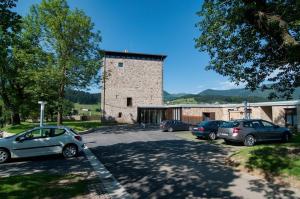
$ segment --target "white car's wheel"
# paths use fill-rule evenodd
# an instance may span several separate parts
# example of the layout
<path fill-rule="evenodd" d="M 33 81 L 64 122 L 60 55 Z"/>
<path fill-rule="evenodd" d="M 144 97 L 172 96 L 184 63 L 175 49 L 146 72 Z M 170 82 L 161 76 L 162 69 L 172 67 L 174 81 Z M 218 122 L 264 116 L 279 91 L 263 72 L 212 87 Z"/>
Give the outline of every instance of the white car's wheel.
<path fill-rule="evenodd" d="M 10 158 L 10 154 L 7 150 L 3 149 L 0 149 L 0 163 L 2 163 L 7 162 Z"/>
<path fill-rule="evenodd" d="M 65 146 L 63 149 L 62 153 L 65 158 L 70 158 L 76 156 L 78 152 L 77 146 L 73 144 L 68 144 L 70 145 Z"/>

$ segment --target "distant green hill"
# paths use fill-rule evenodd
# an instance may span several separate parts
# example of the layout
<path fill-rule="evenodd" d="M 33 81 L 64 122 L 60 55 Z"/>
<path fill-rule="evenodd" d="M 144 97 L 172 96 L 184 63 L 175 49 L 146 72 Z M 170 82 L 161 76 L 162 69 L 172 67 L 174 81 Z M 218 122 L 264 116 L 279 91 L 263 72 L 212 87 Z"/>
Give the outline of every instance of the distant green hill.
<path fill-rule="evenodd" d="M 271 92 L 271 90 L 264 90 L 266 91 L 257 90 L 252 92 L 252 91 L 243 88 L 241 89 L 236 89 L 220 90 L 208 89 L 201 92 L 197 94 L 184 94 L 186 95 L 171 94 L 167 92 L 163 92 L 167 94 L 167 98 L 165 98 L 165 103 L 174 104 L 186 104 L 209 103 L 240 103 L 244 101 L 246 99 L 250 102 L 257 102 L 270 101 L 268 97 Z M 300 99 L 300 88 L 297 88 L 294 93 L 293 95 L 293 99 Z M 274 101 L 283 100 L 285 99 L 275 99 L 271 101 Z"/>
<path fill-rule="evenodd" d="M 263 97 L 267 99 L 269 95 L 272 91 L 270 90 L 260 91 L 262 90 L 251 91 L 243 88 L 241 89 L 234 89 L 222 90 L 218 90 L 208 89 L 203 91 L 198 94 L 201 95 L 210 95 L 229 96 L 242 96 L 246 97 L 253 96 Z M 294 93 L 293 95 L 293 99 L 300 99 L 300 87 L 299 87 L 297 88 L 296 88 Z M 282 99 L 277 99 L 280 100 L 284 100 Z"/>

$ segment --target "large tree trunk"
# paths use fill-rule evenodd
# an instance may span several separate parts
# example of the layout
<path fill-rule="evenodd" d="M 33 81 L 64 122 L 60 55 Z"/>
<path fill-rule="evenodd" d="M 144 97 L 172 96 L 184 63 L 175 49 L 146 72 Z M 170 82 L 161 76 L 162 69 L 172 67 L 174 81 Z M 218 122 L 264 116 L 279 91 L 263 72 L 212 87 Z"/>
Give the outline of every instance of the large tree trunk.
<path fill-rule="evenodd" d="M 59 97 L 58 102 L 59 100 L 58 108 L 57 121 L 57 125 L 62 125 L 63 123 L 63 109 L 64 93 L 64 84 L 63 82 L 60 86 L 59 93 Z"/>
<path fill-rule="evenodd" d="M 20 114 L 17 112 L 12 112 L 11 117 L 11 124 L 14 125 L 19 125 L 21 123 L 20 120 Z"/>
<path fill-rule="evenodd" d="M 10 123 L 13 125 L 17 125 L 21 123 L 20 120 L 19 108 L 14 105 L 11 103 L 7 94 L 4 90 L 2 87 L 2 92 L 0 93 L 4 104 L 6 109 L 11 111 L 11 116 Z"/>

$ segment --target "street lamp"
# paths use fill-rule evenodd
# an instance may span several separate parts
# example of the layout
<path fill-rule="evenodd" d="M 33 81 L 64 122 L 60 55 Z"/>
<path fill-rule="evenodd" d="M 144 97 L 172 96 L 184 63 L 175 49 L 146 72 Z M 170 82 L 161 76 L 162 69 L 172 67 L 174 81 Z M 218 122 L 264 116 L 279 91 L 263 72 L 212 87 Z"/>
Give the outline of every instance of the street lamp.
<path fill-rule="evenodd" d="M 47 102 L 43 101 L 38 101 L 38 105 L 39 103 L 41 105 L 40 112 L 40 127 L 44 126 L 43 125 L 44 115 L 45 104 L 47 104 Z"/>

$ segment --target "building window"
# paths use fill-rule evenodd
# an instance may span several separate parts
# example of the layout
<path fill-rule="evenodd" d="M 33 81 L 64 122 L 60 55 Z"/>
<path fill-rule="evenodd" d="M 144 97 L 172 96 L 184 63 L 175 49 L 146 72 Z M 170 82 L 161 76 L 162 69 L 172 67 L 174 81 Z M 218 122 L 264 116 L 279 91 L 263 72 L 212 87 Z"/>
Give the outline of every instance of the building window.
<path fill-rule="evenodd" d="M 118 67 L 123 67 L 123 63 L 121 62 L 119 62 L 118 65 Z"/>
<path fill-rule="evenodd" d="M 127 99 L 127 107 L 131 107 L 132 105 L 132 99 L 133 98 L 129 97 Z"/>
<path fill-rule="evenodd" d="M 118 118 L 121 118 L 122 116 L 122 112 L 119 112 L 118 114 Z"/>

